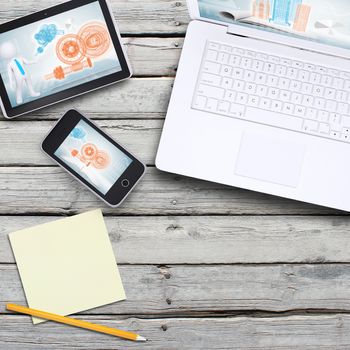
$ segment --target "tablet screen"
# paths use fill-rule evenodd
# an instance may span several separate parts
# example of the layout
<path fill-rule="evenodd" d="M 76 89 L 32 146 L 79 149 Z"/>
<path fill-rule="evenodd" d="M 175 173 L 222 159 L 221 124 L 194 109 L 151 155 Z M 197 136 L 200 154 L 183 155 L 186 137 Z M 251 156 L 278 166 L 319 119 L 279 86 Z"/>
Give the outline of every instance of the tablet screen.
<path fill-rule="evenodd" d="M 121 71 L 121 65 L 110 35 L 99 1 L 95 1 L 90 3 L 21 27 L 0 34 L 0 72 L 10 105 L 14 108 L 83 84 Z"/>

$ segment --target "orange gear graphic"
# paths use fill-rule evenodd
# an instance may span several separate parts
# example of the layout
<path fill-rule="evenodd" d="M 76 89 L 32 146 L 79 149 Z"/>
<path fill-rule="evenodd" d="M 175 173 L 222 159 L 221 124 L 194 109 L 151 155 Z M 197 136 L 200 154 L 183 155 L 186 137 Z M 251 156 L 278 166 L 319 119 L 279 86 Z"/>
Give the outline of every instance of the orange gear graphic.
<path fill-rule="evenodd" d="M 86 56 L 91 57 L 97 57 L 103 55 L 109 49 L 110 45 L 110 37 L 107 29 L 105 25 L 101 23 L 97 22 L 91 22 L 84 25 L 80 30 L 78 34 L 79 38 L 83 41 L 86 48 Z"/>
<path fill-rule="evenodd" d="M 99 150 L 96 155 L 92 162 L 94 167 L 97 169 L 103 169 L 107 167 L 108 166 L 110 162 L 110 158 L 107 152 Z"/>
<path fill-rule="evenodd" d="M 84 145 L 81 150 L 82 156 L 87 160 L 92 160 L 95 158 L 98 151 L 96 146 L 94 144 L 88 143 Z"/>
<path fill-rule="evenodd" d="M 85 57 L 86 53 L 86 48 L 85 44 L 78 35 L 74 34 L 68 34 L 61 37 L 56 46 L 56 53 L 58 58 L 63 62 L 70 65 L 81 61 Z"/>

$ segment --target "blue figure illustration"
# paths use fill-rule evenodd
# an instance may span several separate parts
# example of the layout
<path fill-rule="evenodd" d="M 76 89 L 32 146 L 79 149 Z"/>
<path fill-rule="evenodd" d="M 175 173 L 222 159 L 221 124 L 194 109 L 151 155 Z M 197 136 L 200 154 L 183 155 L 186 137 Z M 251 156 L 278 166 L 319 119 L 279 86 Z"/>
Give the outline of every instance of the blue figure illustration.
<path fill-rule="evenodd" d="M 59 30 L 55 24 L 45 24 L 40 27 L 39 32 L 37 32 L 34 36 L 35 40 L 37 41 L 40 46 L 38 47 L 37 52 L 39 54 L 43 53 L 45 47 L 56 38 L 57 35 L 63 35 L 64 31 L 63 30 Z"/>
<path fill-rule="evenodd" d="M 291 2 L 294 0 L 275 0 L 273 6 L 272 12 L 272 16 L 270 21 L 280 25 L 290 26 L 289 17 L 290 19 L 291 6 Z"/>
<path fill-rule="evenodd" d="M 86 131 L 81 127 L 76 127 L 71 131 L 71 135 L 73 138 L 80 139 L 84 139 L 86 135 Z"/>
<path fill-rule="evenodd" d="M 297 8 L 298 5 L 302 4 L 302 0 L 291 0 L 290 9 L 289 18 L 289 22 L 290 24 L 294 22 L 295 20 Z"/>

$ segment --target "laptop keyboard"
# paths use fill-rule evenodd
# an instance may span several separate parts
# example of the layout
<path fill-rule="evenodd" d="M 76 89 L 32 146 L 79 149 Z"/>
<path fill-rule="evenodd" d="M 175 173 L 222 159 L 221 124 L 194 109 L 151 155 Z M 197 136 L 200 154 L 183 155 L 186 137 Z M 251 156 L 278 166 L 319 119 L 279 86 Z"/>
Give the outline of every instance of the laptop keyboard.
<path fill-rule="evenodd" d="M 218 42 L 208 41 L 205 50 L 192 104 L 193 109 L 205 111 L 224 116 L 241 119 L 262 124 L 323 137 L 345 142 L 350 142 L 350 107 L 348 103 L 350 99 L 350 72 L 342 71 L 336 69 L 307 62 L 296 61 L 289 58 L 273 56 L 260 52 L 245 49 Z"/>

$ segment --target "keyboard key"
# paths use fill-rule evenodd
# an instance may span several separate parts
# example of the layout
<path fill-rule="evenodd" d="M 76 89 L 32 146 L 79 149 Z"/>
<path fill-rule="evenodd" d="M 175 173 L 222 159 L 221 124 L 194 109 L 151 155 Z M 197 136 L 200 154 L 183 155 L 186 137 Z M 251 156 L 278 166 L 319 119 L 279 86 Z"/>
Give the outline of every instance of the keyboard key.
<path fill-rule="evenodd" d="M 237 93 L 237 97 L 236 99 L 237 103 L 245 105 L 247 103 L 248 99 L 248 94 L 244 93 Z"/>
<path fill-rule="evenodd" d="M 282 89 L 289 89 L 290 84 L 290 80 L 286 78 L 280 78 L 279 80 L 278 87 Z"/>
<path fill-rule="evenodd" d="M 264 72 L 268 74 L 272 74 L 274 73 L 275 65 L 272 63 L 265 63 L 264 68 Z"/>
<path fill-rule="evenodd" d="M 213 50 L 208 50 L 207 53 L 206 59 L 210 61 L 216 61 L 218 56 L 218 52 Z"/>
<path fill-rule="evenodd" d="M 208 98 L 206 106 L 206 109 L 209 111 L 216 112 L 218 104 L 218 100 L 212 98 Z"/>
<path fill-rule="evenodd" d="M 232 73 L 232 67 L 227 65 L 223 65 L 221 68 L 221 76 L 227 77 L 231 77 Z"/>
<path fill-rule="evenodd" d="M 241 118 L 244 116 L 245 108 L 243 105 L 233 104 L 231 104 L 231 109 L 230 107 L 229 115 L 234 117 Z"/>
<path fill-rule="evenodd" d="M 204 63 L 203 70 L 203 71 L 214 74 L 219 74 L 221 66 L 220 64 L 212 62 L 207 61 Z"/>
<path fill-rule="evenodd" d="M 315 84 L 319 84 L 321 81 L 321 75 L 317 73 L 311 73 L 310 78 L 310 83 Z"/>
<path fill-rule="evenodd" d="M 207 100 L 207 98 L 203 96 L 197 96 L 194 103 L 194 107 L 197 108 L 202 109 L 200 108 L 205 108 Z"/>
<path fill-rule="evenodd" d="M 272 99 L 276 99 L 278 98 L 279 90 L 275 88 L 269 88 L 268 90 L 268 94 L 267 96 Z"/>
<path fill-rule="evenodd" d="M 260 84 L 265 84 L 267 80 L 267 75 L 263 73 L 257 73 L 256 78 L 257 82 Z"/>
<path fill-rule="evenodd" d="M 249 94 L 255 94 L 256 92 L 256 84 L 252 83 L 247 83 L 246 85 L 245 92 L 247 92 Z"/>
<path fill-rule="evenodd" d="M 331 137 L 335 139 L 339 139 L 340 137 L 340 133 L 337 131 L 332 130 L 330 134 Z"/>
<path fill-rule="evenodd" d="M 271 104 L 271 100 L 267 98 L 261 98 L 259 105 L 260 108 L 268 110 L 269 108 L 270 110 Z"/>
<path fill-rule="evenodd" d="M 235 79 L 242 79 L 243 77 L 243 69 L 239 68 L 234 68 L 232 73 L 232 77 Z"/>
<path fill-rule="evenodd" d="M 346 141 L 344 142 L 349 142 L 350 140 L 350 135 L 348 134 L 341 134 L 341 140 Z"/>
<path fill-rule="evenodd" d="M 337 104 L 336 101 L 331 100 L 327 100 L 326 102 L 325 109 L 326 111 L 331 112 L 335 112 L 337 108 Z"/>
<path fill-rule="evenodd" d="M 271 106 L 271 110 L 275 112 L 281 112 L 282 110 L 283 103 L 281 101 L 275 100 L 273 102 L 272 100 Z"/>
<path fill-rule="evenodd" d="M 280 93 L 280 99 L 283 101 L 290 101 L 291 93 L 291 92 L 286 90 L 282 90 Z"/>
<path fill-rule="evenodd" d="M 264 67 L 264 62 L 259 60 L 253 60 L 252 67 L 253 70 L 258 71 L 262 71 Z"/>
<path fill-rule="evenodd" d="M 320 123 L 319 128 L 319 132 L 322 134 L 326 134 L 328 135 L 330 131 L 330 128 L 329 124 L 324 123 Z"/>
<path fill-rule="evenodd" d="M 267 96 L 268 90 L 267 86 L 263 85 L 258 85 L 256 91 L 257 95 L 262 97 Z"/>
<path fill-rule="evenodd" d="M 297 93 L 292 93 L 291 100 L 294 104 L 301 104 L 302 102 L 303 96 L 301 94 Z"/>
<path fill-rule="evenodd" d="M 295 115 L 300 117 L 304 117 L 306 112 L 306 108 L 303 106 L 299 105 L 295 107 Z"/>
<path fill-rule="evenodd" d="M 230 109 L 230 103 L 225 101 L 221 101 L 218 106 L 217 111 L 221 113 L 228 113 Z"/>
<path fill-rule="evenodd" d="M 278 126 L 278 127 L 287 129 L 292 130 L 301 130 L 302 125 L 304 119 L 296 117 L 274 112 L 262 110 L 252 107 L 247 107 L 245 115 L 247 120 L 268 125 Z"/>
<path fill-rule="evenodd" d="M 232 88 L 233 80 L 230 78 L 225 77 L 222 79 L 222 83 L 221 86 L 226 89 L 230 89 Z"/>
<path fill-rule="evenodd" d="M 318 131 L 319 123 L 313 120 L 305 120 L 303 126 L 303 131 L 306 132 L 316 132 Z"/>
<path fill-rule="evenodd" d="M 250 69 L 252 65 L 252 59 L 245 57 L 242 60 L 241 67 L 242 65 L 242 68 L 246 69 Z"/>
<path fill-rule="evenodd" d="M 207 97 L 211 97 L 217 99 L 222 99 L 224 96 L 225 90 L 222 88 L 215 87 L 207 85 L 201 84 L 200 84 L 198 88 L 198 93 Z"/>
<path fill-rule="evenodd" d="M 328 122 L 329 120 L 329 112 L 325 111 L 318 111 L 317 120 L 321 122 Z"/>
<path fill-rule="evenodd" d="M 324 87 L 320 86 L 314 86 L 313 91 L 313 95 L 317 97 L 322 97 L 324 94 L 324 89 L 325 91 Z"/>
<path fill-rule="evenodd" d="M 220 86 L 222 77 L 218 75 L 214 75 L 209 73 L 203 73 L 201 78 L 201 82 L 207 84 L 211 85 Z"/>
<path fill-rule="evenodd" d="M 345 103 L 338 103 L 337 112 L 341 114 L 348 114 L 349 110 L 349 105 Z"/>
<path fill-rule="evenodd" d="M 309 107 L 313 105 L 314 99 L 312 96 L 304 95 L 303 98 L 302 104 L 307 107 Z"/>
<path fill-rule="evenodd" d="M 322 75 L 321 84 L 322 84 L 326 86 L 330 86 L 332 84 L 333 78 L 331 76 L 325 75 L 323 77 Z"/>
<path fill-rule="evenodd" d="M 236 97 L 236 92 L 231 90 L 227 90 L 225 93 L 225 97 L 224 98 L 225 100 L 230 102 L 234 102 Z"/>
<path fill-rule="evenodd" d="M 220 63 L 225 64 L 227 64 L 229 60 L 230 55 L 229 54 L 224 52 L 220 52 L 218 55 L 217 61 Z"/>
<path fill-rule="evenodd" d="M 250 82 L 255 81 L 255 79 L 256 73 L 254 71 L 246 70 L 244 73 L 244 80 Z"/>
<path fill-rule="evenodd" d="M 293 114 L 294 112 L 294 105 L 290 103 L 285 103 L 284 102 L 283 107 L 282 109 L 283 113 L 288 114 Z"/>
<path fill-rule="evenodd" d="M 230 57 L 229 64 L 232 66 L 239 66 L 239 65 L 241 61 L 241 57 L 236 55 L 231 55 Z"/>
<path fill-rule="evenodd" d="M 245 87 L 245 82 L 238 80 L 234 80 L 233 83 L 232 89 L 236 91 L 244 91 Z"/>
<path fill-rule="evenodd" d="M 317 117 L 317 110 L 313 108 L 307 108 L 306 111 L 306 117 L 310 119 L 316 119 Z"/>
<path fill-rule="evenodd" d="M 248 104 L 249 106 L 258 107 L 260 100 L 261 99 L 257 96 L 251 95 L 253 96 L 249 96 L 248 100 Z"/>
<path fill-rule="evenodd" d="M 217 43 L 213 42 L 209 42 L 208 47 L 209 49 L 218 50 L 220 49 L 220 45 Z"/>

